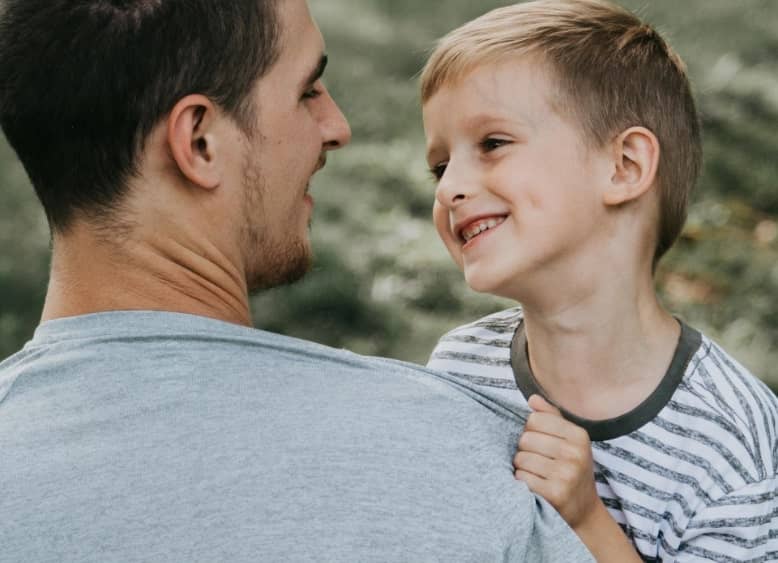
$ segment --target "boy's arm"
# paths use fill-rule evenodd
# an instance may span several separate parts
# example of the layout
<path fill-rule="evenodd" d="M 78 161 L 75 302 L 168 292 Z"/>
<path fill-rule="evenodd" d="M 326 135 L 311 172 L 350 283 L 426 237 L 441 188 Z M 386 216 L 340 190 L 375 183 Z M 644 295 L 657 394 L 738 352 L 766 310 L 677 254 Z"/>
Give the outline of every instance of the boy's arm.
<path fill-rule="evenodd" d="M 642 561 L 634 546 L 611 516 L 597 494 L 594 481 L 593 465 L 590 440 L 586 431 L 563 418 L 558 410 L 538 395 L 533 395 L 528 402 L 534 412 L 529 418 L 519 442 L 519 451 L 514 458 L 515 476 L 526 483 L 530 489 L 553 505 L 600 563 L 614 562 L 623 563 Z"/>

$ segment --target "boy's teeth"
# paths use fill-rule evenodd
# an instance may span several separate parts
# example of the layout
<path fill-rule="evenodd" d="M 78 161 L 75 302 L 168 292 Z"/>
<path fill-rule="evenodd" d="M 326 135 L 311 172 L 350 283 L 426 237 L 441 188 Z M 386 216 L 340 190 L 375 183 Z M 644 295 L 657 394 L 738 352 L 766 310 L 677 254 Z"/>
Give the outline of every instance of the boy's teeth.
<path fill-rule="evenodd" d="M 470 240 L 482 232 L 495 227 L 503 222 L 505 218 L 489 218 L 491 219 L 486 219 L 473 224 L 462 231 L 462 236 L 466 242 Z"/>

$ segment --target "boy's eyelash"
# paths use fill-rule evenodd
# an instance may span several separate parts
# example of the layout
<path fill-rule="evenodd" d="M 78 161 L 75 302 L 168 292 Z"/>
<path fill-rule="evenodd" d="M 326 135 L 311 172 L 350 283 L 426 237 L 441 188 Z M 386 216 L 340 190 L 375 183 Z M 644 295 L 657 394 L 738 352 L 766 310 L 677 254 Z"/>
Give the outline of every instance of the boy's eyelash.
<path fill-rule="evenodd" d="M 480 147 L 484 150 L 489 151 L 494 150 L 511 142 L 505 139 L 504 139 L 489 137 L 480 142 Z"/>
<path fill-rule="evenodd" d="M 445 172 L 448 163 L 440 163 L 430 168 L 429 171 L 434 181 L 439 182 Z"/>
<path fill-rule="evenodd" d="M 481 149 L 486 152 L 490 152 L 510 143 L 510 140 L 492 137 L 487 137 L 478 144 Z M 448 162 L 443 162 L 429 168 L 429 172 L 435 182 L 439 182 L 444 175 Z"/>

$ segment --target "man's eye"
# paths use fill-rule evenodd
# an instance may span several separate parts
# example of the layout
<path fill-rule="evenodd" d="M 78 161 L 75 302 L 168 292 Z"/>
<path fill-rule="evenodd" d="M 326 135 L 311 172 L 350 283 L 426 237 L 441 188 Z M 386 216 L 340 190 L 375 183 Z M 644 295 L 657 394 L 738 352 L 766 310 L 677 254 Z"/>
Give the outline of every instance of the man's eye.
<path fill-rule="evenodd" d="M 311 99 L 319 97 L 321 94 L 321 90 L 315 87 L 313 87 L 308 90 L 304 92 L 302 97 L 305 99 Z"/>
<path fill-rule="evenodd" d="M 509 143 L 509 141 L 504 139 L 494 138 L 489 137 L 485 139 L 480 143 L 481 147 L 484 151 L 489 152 L 494 150 Z"/>
<path fill-rule="evenodd" d="M 430 173 L 435 181 L 440 181 L 444 174 L 448 163 L 440 163 L 430 168 Z"/>

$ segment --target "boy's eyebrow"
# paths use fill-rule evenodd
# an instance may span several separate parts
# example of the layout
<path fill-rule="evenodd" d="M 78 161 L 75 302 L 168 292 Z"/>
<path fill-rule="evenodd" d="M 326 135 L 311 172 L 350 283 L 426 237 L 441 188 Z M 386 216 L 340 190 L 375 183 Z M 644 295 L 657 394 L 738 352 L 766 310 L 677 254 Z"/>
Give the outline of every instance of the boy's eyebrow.
<path fill-rule="evenodd" d="M 321 78 L 324 72 L 328 62 L 328 56 L 322 52 L 319 59 L 317 64 L 308 74 L 306 78 L 302 83 L 303 87 L 307 87 L 314 83 Z"/>
<path fill-rule="evenodd" d="M 492 127 L 497 127 L 508 124 L 519 129 L 518 135 L 536 127 L 533 123 L 528 120 L 519 118 L 514 115 L 510 116 L 498 116 L 491 113 L 479 113 L 474 115 L 466 117 L 461 124 L 466 130 L 481 129 L 486 129 Z M 436 139 L 432 138 L 427 146 L 426 153 L 427 161 L 430 162 L 436 158 L 436 154 L 440 152 L 445 152 L 445 149 L 441 148 L 440 144 Z"/>
<path fill-rule="evenodd" d="M 464 122 L 465 127 L 469 129 L 472 128 L 495 126 L 501 124 L 508 124 L 524 128 L 531 126 L 525 119 L 518 118 L 514 115 L 509 116 L 499 116 L 492 113 L 481 113 L 479 114 L 468 117 Z"/>
<path fill-rule="evenodd" d="M 433 163 L 433 160 L 437 159 L 439 154 L 445 150 L 436 142 L 434 143 L 430 143 L 427 145 L 426 152 L 425 156 L 428 163 Z"/>

